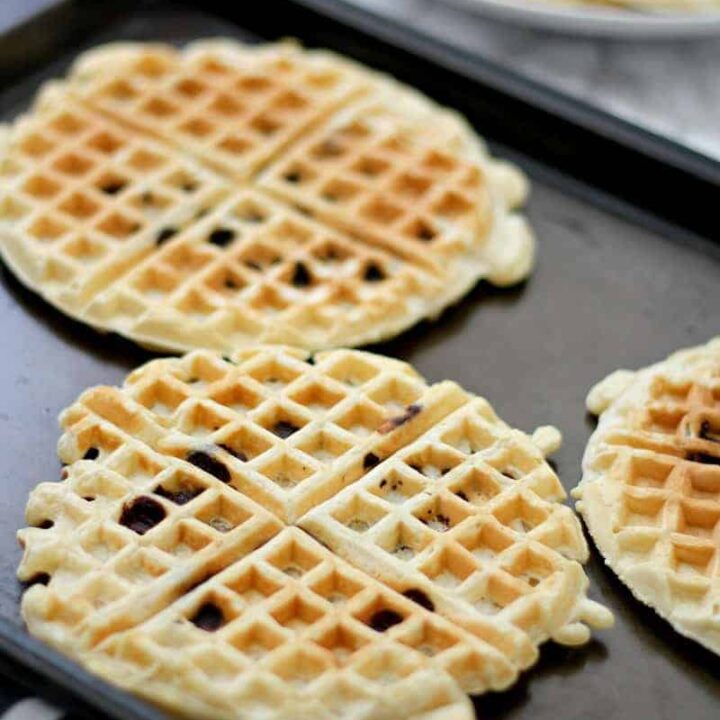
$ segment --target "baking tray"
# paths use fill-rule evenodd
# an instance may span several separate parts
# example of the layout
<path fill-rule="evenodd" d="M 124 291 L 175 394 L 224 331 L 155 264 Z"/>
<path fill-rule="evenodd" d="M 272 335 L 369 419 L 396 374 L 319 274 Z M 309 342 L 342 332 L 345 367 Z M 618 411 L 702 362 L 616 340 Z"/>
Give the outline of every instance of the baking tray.
<path fill-rule="evenodd" d="M 451 378 L 490 399 L 504 419 L 526 430 L 551 422 L 563 430 L 566 442 L 556 457 L 557 470 L 568 490 L 578 482 L 582 449 L 594 425 L 584 412 L 584 393 L 593 382 L 618 366 L 636 367 L 661 358 L 677 347 L 702 342 L 720 331 L 720 248 L 717 241 L 720 164 L 473 57 L 338 0 L 265 0 L 258 4 L 137 2 L 76 2 L 64 2 L 0 40 L 0 112 L 7 119 L 26 107 L 41 81 L 63 73 L 75 54 L 94 44 L 119 39 L 160 39 L 181 42 L 208 35 L 227 35 L 249 40 L 294 36 L 311 45 L 331 47 L 404 79 L 465 113 L 498 153 L 519 162 L 534 179 L 528 213 L 539 238 L 539 261 L 533 277 L 519 288 L 499 290 L 483 284 L 434 323 L 425 323 L 374 349 L 410 361 L 432 380 Z M 102 336 L 53 310 L 2 270 L 0 301 L 1 436 L 0 563 L 0 671 L 86 716 L 160 720 L 162 713 L 94 678 L 26 634 L 18 613 L 21 589 L 14 576 L 20 553 L 14 541 L 29 490 L 39 481 L 59 478 L 56 414 L 90 384 L 116 382 L 151 354 L 115 336 Z M 720 659 L 678 635 L 662 620 L 639 604 L 594 554 L 589 566 L 593 596 L 613 609 L 618 623 L 581 649 L 545 645 L 539 662 L 513 689 L 476 699 L 478 717 L 544 720 L 567 718 L 626 720 L 639 718 L 717 720 L 720 697 Z"/>

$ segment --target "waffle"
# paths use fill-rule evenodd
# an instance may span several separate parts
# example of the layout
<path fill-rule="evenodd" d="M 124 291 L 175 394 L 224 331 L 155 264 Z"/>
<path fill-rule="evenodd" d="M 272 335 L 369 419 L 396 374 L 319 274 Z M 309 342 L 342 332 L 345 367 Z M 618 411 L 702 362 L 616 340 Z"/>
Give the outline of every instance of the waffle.
<path fill-rule="evenodd" d="M 271 44 L 254 49 L 229 40 L 192 42 L 184 53 L 162 44 L 119 44 L 100 47 L 79 57 L 71 74 L 74 89 L 90 106 L 142 132 L 159 138 L 237 180 L 247 180 L 305 130 L 332 113 L 334 109 L 367 91 L 368 82 L 364 73 L 339 57 L 322 51 L 304 51 L 292 43 Z"/>
<path fill-rule="evenodd" d="M 584 478 L 574 493 L 578 507 L 606 561 L 639 600 L 652 607 L 679 632 L 720 653 L 720 469 L 720 340 L 716 339 L 704 346 L 681 351 L 661 362 L 636 372 L 619 371 L 597 385 L 588 395 L 588 409 L 602 417 L 588 445 L 583 463 Z"/>
<path fill-rule="evenodd" d="M 530 235 L 518 217 L 509 217 L 495 197 L 499 191 L 489 180 L 482 163 L 464 158 L 473 152 L 464 146 L 461 127 L 438 126 L 427 121 L 428 112 L 406 113 L 402 101 L 396 110 L 391 104 L 398 101 L 393 93 L 379 93 L 379 99 L 345 109 L 291 148 L 261 174 L 258 185 L 293 204 L 301 210 L 370 244 L 380 246 L 394 255 L 442 274 L 444 268 L 466 292 L 480 275 L 499 285 L 512 284 L 528 274 L 532 260 Z M 513 194 L 522 197 L 522 191 L 509 183 Z"/>
<path fill-rule="evenodd" d="M 0 136 L 0 178 L 0 235 L 4 260 L 21 280 L 67 314 L 82 318 L 86 304 L 122 277 L 127 270 L 154 252 L 162 227 L 184 227 L 204 208 L 215 204 L 225 193 L 221 180 L 195 163 L 172 152 L 168 148 L 125 130 L 71 100 L 61 85 L 52 83 L 43 89 L 33 114 L 23 117 Z"/>
<path fill-rule="evenodd" d="M 504 425 L 486 402 L 448 381 L 430 385 L 402 361 L 350 350 L 327 351 L 312 357 L 300 349 L 256 345 L 226 358 L 208 351 L 152 361 L 130 374 L 121 388 L 93 387 L 62 413 L 58 453 L 65 466 L 62 483 L 42 483 L 30 496 L 19 577 L 31 586 L 23 596 L 22 611 L 30 631 L 105 677 L 169 708 L 196 717 L 233 718 L 234 708 L 254 708 L 252 717 L 327 715 L 341 696 L 355 698 L 340 717 L 375 718 L 468 716 L 459 693 L 506 689 L 537 657 L 539 644 L 549 638 L 573 645 L 588 639 L 587 625 L 607 626 L 611 615 L 586 597 L 587 581 L 581 566 L 587 551 L 576 518 L 558 502 L 565 494 L 543 457 L 560 444 L 558 431 L 542 427 L 531 438 Z"/>
<path fill-rule="evenodd" d="M 587 560 L 587 549 L 578 520 L 569 508 L 559 503 L 566 494 L 537 444 L 549 451 L 559 446 L 559 433 L 553 428 L 540 428 L 534 440 L 500 422 L 485 399 L 473 398 L 350 486 L 302 518 L 299 525 L 330 547 L 333 551 L 386 584 L 411 585 L 420 589 L 438 611 L 451 616 L 460 625 L 470 625 L 512 640 L 514 660 L 524 667 L 536 660 L 536 645 L 549 638 L 571 646 L 589 640 L 589 625 L 603 627 L 611 621 L 607 611 L 585 597 L 588 582 L 580 564 Z"/>
<path fill-rule="evenodd" d="M 123 686 L 173 709 L 186 700 L 188 685 L 193 690 L 186 713 L 192 717 L 339 717 L 395 720 L 399 717 L 463 719 L 474 717 L 471 705 L 443 665 L 451 668 L 484 647 L 481 641 L 384 587 L 345 563 L 297 528 L 285 528 L 279 535 L 184 596 L 149 621 L 102 644 L 97 651 L 110 658 L 114 675 L 123 678 Z M 384 618 L 394 613 L 405 620 L 389 627 Z"/>
<path fill-rule="evenodd" d="M 227 40 L 195 42 L 182 51 L 158 44 L 105 45 L 81 56 L 65 81 L 51 82 L 39 95 L 31 112 L 3 130 L 0 139 L 0 252 L 18 277 L 65 313 L 99 329 L 116 332 L 155 349 L 183 352 L 202 347 L 228 353 L 256 343 L 281 342 L 312 350 L 373 343 L 397 334 L 424 318 L 433 318 L 484 278 L 500 286 L 520 281 L 531 271 L 535 242 L 523 218 L 514 212 L 527 193 L 527 182 L 515 168 L 490 158 L 484 146 L 462 119 L 395 81 L 326 52 L 304 51 L 290 42 L 252 48 Z"/>
<path fill-rule="evenodd" d="M 351 346 L 378 341 L 405 328 L 409 319 L 457 296 L 462 287 L 442 283 L 434 273 L 376 247 L 365 246 L 316 222 L 256 189 L 236 192 L 128 272 L 124 280 L 95 298 L 85 309 L 86 320 L 96 325 L 109 326 L 148 345 L 170 349 L 191 349 L 199 345 L 224 352 L 255 342 L 276 342 L 308 347 Z M 214 243 L 212 238 L 230 236 L 235 240 L 224 247 Z M 125 310 L 130 307 L 136 310 L 130 315 Z"/>
<path fill-rule="evenodd" d="M 420 433 L 465 401 L 468 394 L 449 380 L 429 387 L 406 363 L 376 355 L 342 350 L 318 355 L 310 366 L 304 353 L 270 346 L 235 355 L 233 364 L 209 352 L 197 351 L 180 360 L 164 359 L 149 362 L 129 376 L 123 388 L 95 387 L 82 394 L 76 403 L 63 413 L 60 420 L 65 432 L 58 445 L 61 461 L 71 464 L 84 456 L 91 447 L 102 454 L 113 447 L 102 435 L 96 440 L 97 427 L 106 428 L 118 444 L 138 437 L 152 450 L 181 460 L 199 452 L 223 466 L 217 473 L 236 491 L 272 511 L 282 522 L 292 524 L 304 513 L 362 476 L 375 459 L 392 454 L 412 436 Z M 423 409 L 396 427 L 375 432 L 387 419 L 402 415 L 408 405 Z"/>

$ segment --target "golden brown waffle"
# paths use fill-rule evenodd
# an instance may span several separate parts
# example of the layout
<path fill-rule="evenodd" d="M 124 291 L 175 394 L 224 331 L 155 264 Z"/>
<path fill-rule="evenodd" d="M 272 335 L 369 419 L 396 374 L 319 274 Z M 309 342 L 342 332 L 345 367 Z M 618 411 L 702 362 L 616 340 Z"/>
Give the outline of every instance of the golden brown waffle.
<path fill-rule="evenodd" d="M 70 315 L 82 317 L 87 303 L 119 279 L 134 265 L 154 252 L 162 227 L 181 228 L 192 221 L 197 213 L 218 201 L 224 194 L 223 183 L 214 174 L 158 144 L 132 133 L 73 102 L 59 84 L 46 86 L 36 102 L 36 113 L 23 117 L 0 136 L 0 237 L 4 259 L 20 279 Z M 123 308 L 131 316 L 136 308 Z"/>
<path fill-rule="evenodd" d="M 102 455 L 122 440 L 139 439 L 154 451 L 180 459 L 199 453 L 217 458 L 223 469 L 219 471 L 232 488 L 258 502 L 288 524 L 365 473 L 376 459 L 390 454 L 461 404 L 468 396 L 454 383 L 448 381 L 429 386 L 406 363 L 376 355 L 340 350 L 318 355 L 310 366 L 305 353 L 284 348 L 265 347 L 235 354 L 235 364 L 202 350 L 178 359 L 153 360 L 130 375 L 123 388 L 95 387 L 82 394 L 76 403 L 63 413 L 60 420 L 65 432 L 59 444 L 59 455 L 66 464 L 79 460 L 91 447 Z M 376 432 L 387 419 L 403 414 L 409 404 L 423 409 L 395 428 L 387 427 L 383 433 Z M 96 437 L 99 428 L 104 429 L 117 441 Z"/>
<path fill-rule="evenodd" d="M 488 651 L 482 641 L 391 591 L 342 561 L 297 528 L 286 528 L 265 546 L 245 556 L 186 595 L 143 625 L 112 637 L 96 651 L 109 657 L 124 686 L 172 709 L 190 693 L 194 716 L 251 717 L 273 711 L 280 717 L 386 718 L 413 717 L 471 718 L 475 714 L 451 677 L 456 664 L 483 661 Z"/>
<path fill-rule="evenodd" d="M 585 597 L 588 581 L 579 563 L 587 560 L 587 548 L 576 516 L 560 502 L 566 494 L 534 440 L 502 423 L 484 399 L 475 397 L 339 494 L 302 518 L 299 524 L 341 556 L 387 584 L 419 587 L 439 611 L 449 614 L 458 622 L 486 628 L 513 642 L 521 667 L 535 661 L 537 644 L 550 637 L 565 644 L 581 644 L 589 639 L 588 625 L 605 626 L 610 620 L 607 611 Z M 546 428 L 535 437 L 541 443 L 549 433 L 553 450 L 560 441 Z"/>
<path fill-rule="evenodd" d="M 260 179 L 260 186 L 289 201 L 305 212 L 368 242 L 382 247 L 396 256 L 438 272 L 449 263 L 454 269 L 448 274 L 461 279 L 464 267 L 468 278 L 476 276 L 480 265 L 489 263 L 487 253 L 496 251 L 492 232 L 491 189 L 479 164 L 448 149 L 450 139 L 432 132 L 425 135 L 426 128 L 408 121 L 401 109 L 391 109 L 392 95 L 375 104 L 360 104 L 334 116 L 315 132 L 296 144 L 264 172 Z M 497 281 L 503 285 L 502 273 L 510 273 L 509 282 L 517 281 L 517 269 L 500 264 Z M 505 217 L 497 220 L 502 228 Z M 526 275 L 527 266 L 518 272 Z"/>
<path fill-rule="evenodd" d="M 537 658 L 537 646 L 549 637 L 571 644 L 588 639 L 587 624 L 607 625 L 610 614 L 586 598 L 587 581 L 579 563 L 587 553 L 576 518 L 558 503 L 564 492 L 542 456 L 560 443 L 557 431 L 545 427 L 530 438 L 500 422 L 487 403 L 447 381 L 430 386 L 405 362 L 345 349 L 309 356 L 298 349 L 257 346 L 226 359 L 206 351 L 148 363 L 130 375 L 122 388 L 91 388 L 61 415 L 60 458 L 67 464 L 63 482 L 41 484 L 30 497 L 27 515 L 31 527 L 19 533 L 25 552 L 18 576 L 33 585 L 23 597 L 23 614 L 31 631 L 110 679 L 166 705 L 219 718 L 229 717 L 251 688 L 265 688 L 265 702 L 285 702 L 312 709 L 345 688 L 365 687 L 372 712 L 345 715 L 353 718 L 398 717 L 455 702 L 454 682 L 470 693 L 505 688 Z M 207 603 L 209 615 L 223 615 L 217 634 L 191 627 Z M 440 673 L 401 713 L 394 699 L 408 696 L 426 673 Z M 268 655 L 245 672 L 257 643 L 267 646 Z M 400 689 L 383 694 L 376 683 L 400 682 Z M 347 604 L 327 605 L 338 590 L 348 595 Z M 278 698 L 278 680 L 297 688 Z M 166 645 L 169 637 L 182 644 L 183 653 Z"/>
<path fill-rule="evenodd" d="M 589 442 L 583 463 L 584 477 L 573 495 L 604 558 L 638 599 L 652 607 L 682 633 L 720 654 L 720 340 L 716 339 L 706 345 L 672 354 L 667 360 L 634 373 L 619 370 L 594 388 L 588 396 L 588 409 L 601 416 L 598 428 Z"/>
<path fill-rule="evenodd" d="M 379 249 L 369 247 L 319 224 L 257 190 L 237 191 L 191 226 L 142 261 L 119 283 L 92 301 L 85 311 L 90 323 L 114 327 L 148 345 L 190 349 L 198 345 L 227 352 L 255 341 L 290 343 L 297 346 L 313 347 L 366 344 L 391 335 L 405 327 L 410 316 L 458 293 L 458 287 L 441 284 L 434 274 Z M 129 306 L 138 310 L 132 316 L 123 311 Z"/>
<path fill-rule="evenodd" d="M 228 352 L 256 342 L 284 342 L 311 349 L 365 344 L 390 337 L 458 300 L 482 277 L 500 285 L 519 281 L 531 271 L 534 241 L 524 219 L 512 211 L 526 195 L 527 184 L 518 170 L 490 158 L 479 140 L 459 117 L 389 79 L 323 51 L 307 52 L 290 43 L 250 48 L 228 40 L 193 43 L 182 52 L 161 44 L 123 44 L 106 46 L 82 55 L 67 81 L 51 83 L 40 95 L 31 113 L 4 130 L 0 147 L 0 252 L 21 280 L 69 315 L 102 329 L 115 331 L 151 347 L 184 351 L 200 347 Z"/>
<path fill-rule="evenodd" d="M 104 46 L 80 57 L 73 70 L 73 85 L 88 104 L 109 116 L 169 143 L 238 180 L 248 179 L 303 131 L 329 115 L 337 107 L 367 90 L 368 82 L 363 73 L 337 56 L 319 51 L 305 51 L 291 43 L 261 46 L 256 49 L 228 40 L 192 42 L 184 52 L 162 44 L 120 44 Z"/>

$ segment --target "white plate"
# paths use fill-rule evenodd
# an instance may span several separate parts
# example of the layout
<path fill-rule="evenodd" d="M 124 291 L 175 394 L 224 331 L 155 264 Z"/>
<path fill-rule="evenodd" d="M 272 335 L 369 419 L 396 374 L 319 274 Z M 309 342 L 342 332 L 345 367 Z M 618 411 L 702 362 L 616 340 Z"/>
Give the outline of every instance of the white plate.
<path fill-rule="evenodd" d="M 588 35 L 645 38 L 671 38 L 714 35 L 720 34 L 720 11 L 690 13 L 681 11 L 652 14 L 629 9 L 552 4 L 552 0 L 450 0 L 455 4 L 463 6 L 489 18 L 558 32 Z"/>

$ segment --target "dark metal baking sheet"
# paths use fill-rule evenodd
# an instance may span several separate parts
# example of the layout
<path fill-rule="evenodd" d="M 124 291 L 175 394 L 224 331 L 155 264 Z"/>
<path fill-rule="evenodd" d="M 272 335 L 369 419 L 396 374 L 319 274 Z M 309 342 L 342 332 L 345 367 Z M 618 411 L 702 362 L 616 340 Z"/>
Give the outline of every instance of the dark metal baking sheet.
<path fill-rule="evenodd" d="M 327 0 L 302 0 L 296 3 L 264 0 L 262 9 L 235 9 L 236 23 L 213 14 L 206 10 L 163 3 L 69 3 L 0 44 L 0 110 L 6 119 L 25 107 L 41 80 L 62 73 L 74 55 L 93 44 L 119 38 L 185 40 L 222 33 L 246 39 L 292 35 L 312 43 L 336 47 L 416 84 L 463 109 L 484 135 L 508 144 L 494 149 L 522 164 L 534 181 L 528 213 L 539 238 L 539 264 L 530 281 L 518 288 L 500 291 L 483 284 L 434 323 L 424 323 L 376 350 L 407 359 L 434 381 L 448 377 L 489 398 L 506 420 L 527 430 L 549 422 L 562 428 L 566 441 L 555 459 L 559 473 L 568 490 L 578 481 L 580 456 L 593 425 L 582 405 L 587 388 L 604 374 L 620 366 L 636 367 L 660 358 L 678 347 L 701 342 L 720 331 L 720 247 L 715 241 L 718 165 L 632 128 L 518 81 L 515 77 L 426 41 L 426 57 L 463 70 L 461 75 L 416 56 L 420 38 L 384 23 L 381 41 L 347 25 L 380 32 L 374 19 L 336 2 L 330 13 L 341 16 L 341 24 L 309 9 L 328 11 Z M 5 654 L 0 669 L 76 711 L 131 720 L 163 717 L 159 712 L 92 677 L 24 633 L 18 611 L 21 589 L 13 575 L 20 555 L 15 542 L 28 492 L 37 482 L 60 477 L 55 451 L 58 412 L 91 383 L 116 383 L 150 354 L 115 336 L 103 336 L 64 317 L 22 287 L 3 268 L 0 286 L 0 435 L 4 452 L 0 469 L 0 647 Z M 594 554 L 589 567 L 593 595 L 614 610 L 618 624 L 582 648 L 572 650 L 547 644 L 538 663 L 511 691 L 477 698 L 478 717 L 511 719 L 715 720 L 720 706 L 720 660 L 677 634 L 662 620 L 638 603 Z"/>

